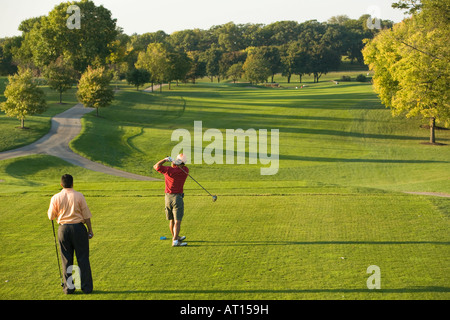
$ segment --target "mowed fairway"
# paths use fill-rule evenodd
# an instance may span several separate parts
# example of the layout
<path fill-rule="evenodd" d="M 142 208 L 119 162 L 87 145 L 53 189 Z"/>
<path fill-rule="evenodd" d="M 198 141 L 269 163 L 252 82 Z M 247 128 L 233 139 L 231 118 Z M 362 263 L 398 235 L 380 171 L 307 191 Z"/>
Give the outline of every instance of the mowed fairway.
<path fill-rule="evenodd" d="M 280 129 L 280 169 L 275 176 L 260 176 L 261 164 L 189 164 L 191 174 L 219 199 L 215 203 L 193 180 L 187 180 L 185 191 L 186 214 L 181 228 L 189 245 L 184 248 L 172 248 L 169 240 L 160 240 L 161 236 L 169 237 L 168 223 L 164 219 L 164 183 L 131 181 L 75 167 L 57 158 L 41 155 L 0 161 L 0 220 L 1 224 L 0 295 L 2 299 L 401 299 L 450 299 L 449 272 L 449 198 L 405 194 L 404 191 L 450 193 L 449 146 L 428 146 L 419 143 L 427 140 L 428 130 L 420 128 L 421 121 L 395 118 L 379 103 L 370 85 L 353 82 L 336 85 L 327 80 L 340 77 L 334 73 L 317 84 L 307 82 L 307 88 L 295 89 L 298 84 L 286 84 L 280 77 L 281 89 L 254 87 L 244 84 L 202 82 L 164 88 L 162 94 L 141 92 L 122 84 L 113 105 L 100 111 L 100 119 L 89 113 L 83 119 L 83 132 L 70 145 L 75 151 L 93 160 L 134 173 L 162 177 L 150 169 L 156 161 L 168 155 L 176 143 L 171 141 L 172 130 L 180 128 L 193 132 L 194 121 L 202 121 L 203 129 L 216 128 L 225 133 L 226 129 Z M 61 292 L 51 225 L 46 216 L 50 196 L 59 191 L 59 177 L 65 173 L 74 174 L 76 190 L 83 192 L 93 213 L 94 238 L 90 242 L 94 284 L 94 294 L 65 296 Z M 372 264 L 381 268 L 381 290 L 368 290 L 366 282 L 370 275 L 366 271 Z M 437 133 L 438 142 L 450 144 L 450 132 L 440 129 Z"/>

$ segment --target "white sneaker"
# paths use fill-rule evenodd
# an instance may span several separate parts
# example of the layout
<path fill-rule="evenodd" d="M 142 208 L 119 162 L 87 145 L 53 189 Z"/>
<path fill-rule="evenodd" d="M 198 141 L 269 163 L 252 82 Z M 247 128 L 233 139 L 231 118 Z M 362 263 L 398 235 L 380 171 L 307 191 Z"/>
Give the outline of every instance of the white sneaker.
<path fill-rule="evenodd" d="M 174 240 L 172 246 L 174 247 L 183 246 L 187 246 L 187 243 L 179 241 L 180 240 Z"/>
<path fill-rule="evenodd" d="M 186 238 L 186 236 L 181 236 L 183 237 L 179 237 L 178 240 L 179 241 L 184 241 Z"/>

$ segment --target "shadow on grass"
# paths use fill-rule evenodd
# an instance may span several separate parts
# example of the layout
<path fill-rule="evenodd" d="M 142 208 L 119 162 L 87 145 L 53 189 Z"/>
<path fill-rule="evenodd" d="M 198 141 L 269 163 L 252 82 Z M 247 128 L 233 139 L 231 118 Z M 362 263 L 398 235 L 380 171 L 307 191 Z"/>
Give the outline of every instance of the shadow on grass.
<path fill-rule="evenodd" d="M 348 289 L 344 288 L 328 289 L 282 289 L 278 290 L 274 289 L 256 289 L 234 290 L 207 290 L 187 289 L 181 290 L 177 289 L 157 290 L 113 290 L 109 291 L 105 290 L 95 290 L 90 294 L 248 294 L 271 293 L 277 294 L 292 293 L 371 293 L 375 294 L 396 293 L 423 293 L 427 292 L 446 293 L 450 292 L 450 288 L 437 286 L 429 286 L 425 287 L 412 287 L 402 288 L 382 289 L 370 290 L 366 288 L 362 288 Z"/>
<path fill-rule="evenodd" d="M 410 164 L 414 164 L 437 163 L 448 163 L 447 161 L 431 160 L 416 160 L 410 159 L 412 160 L 402 159 L 367 159 L 347 158 L 349 159 L 343 158 L 319 157 L 296 156 L 286 155 L 280 155 L 280 160 L 298 160 L 303 161 L 326 162 L 336 162 L 371 163 L 387 163 Z"/>
<path fill-rule="evenodd" d="M 406 245 L 412 244 L 414 245 L 421 244 L 428 245 L 426 244 L 439 245 L 450 245 L 450 242 L 430 241 L 361 241 L 222 241 L 189 240 L 187 247 L 208 246 L 276 246 L 299 245 Z"/>
<path fill-rule="evenodd" d="M 28 157 L 23 157 L 18 159 L 11 163 L 6 166 L 5 172 L 12 177 L 19 179 L 25 179 L 29 176 L 33 176 L 42 172 L 42 177 L 47 177 L 47 178 L 53 174 L 53 178 L 59 179 L 61 169 L 66 169 L 69 167 L 74 167 L 73 165 L 66 162 L 58 158 L 52 157 L 48 157 L 44 155 L 38 155 L 32 160 Z M 39 183 L 28 182 L 32 185 L 39 185 Z"/>

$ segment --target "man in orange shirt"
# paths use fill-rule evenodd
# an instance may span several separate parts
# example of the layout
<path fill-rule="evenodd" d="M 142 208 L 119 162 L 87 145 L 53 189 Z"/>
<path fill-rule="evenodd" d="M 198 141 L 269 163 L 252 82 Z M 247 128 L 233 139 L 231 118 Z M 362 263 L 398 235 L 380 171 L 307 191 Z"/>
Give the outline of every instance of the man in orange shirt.
<path fill-rule="evenodd" d="M 68 268 L 72 266 L 74 262 L 74 251 L 76 254 L 78 265 L 80 271 L 81 285 L 81 290 L 85 293 L 91 293 L 93 289 L 93 284 L 89 258 L 89 241 L 93 236 L 92 228 L 90 220 L 92 216 L 85 199 L 83 195 L 73 189 L 73 176 L 66 174 L 61 177 L 61 185 L 64 189 L 52 197 L 48 211 L 48 218 L 51 220 L 57 219 L 59 225 L 58 234 L 63 269 L 64 281 L 63 291 L 67 294 L 74 293 L 75 289 L 73 282 L 67 280 L 69 276 Z M 84 225 L 87 225 L 88 231 Z"/>

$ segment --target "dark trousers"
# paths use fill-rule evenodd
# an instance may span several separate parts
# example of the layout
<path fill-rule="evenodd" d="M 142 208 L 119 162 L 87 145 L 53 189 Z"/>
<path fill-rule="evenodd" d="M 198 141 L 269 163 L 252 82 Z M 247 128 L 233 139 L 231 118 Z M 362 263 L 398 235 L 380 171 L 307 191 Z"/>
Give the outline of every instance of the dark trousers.
<path fill-rule="evenodd" d="M 58 229 L 58 237 L 60 246 L 63 272 L 64 285 L 63 289 L 66 294 L 74 293 L 75 289 L 73 286 L 73 278 L 69 279 L 72 274 L 68 268 L 74 264 L 74 252 L 76 255 L 78 266 L 80 270 L 81 284 L 81 290 L 85 293 L 91 293 L 93 289 L 93 284 L 89 258 L 89 243 L 88 234 L 85 226 L 81 223 L 77 224 L 70 224 L 60 225 Z"/>

